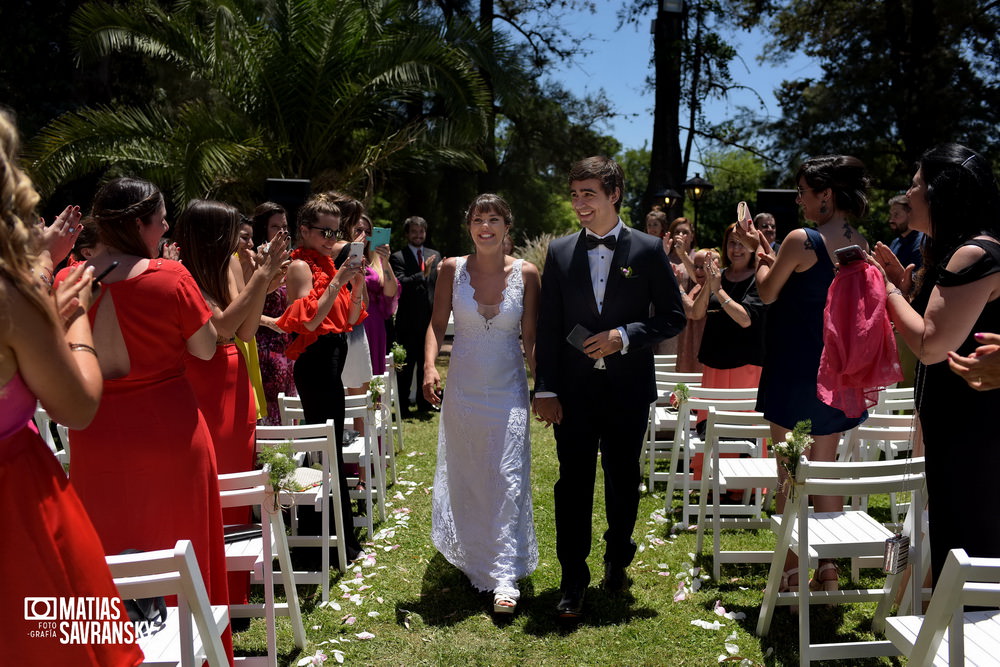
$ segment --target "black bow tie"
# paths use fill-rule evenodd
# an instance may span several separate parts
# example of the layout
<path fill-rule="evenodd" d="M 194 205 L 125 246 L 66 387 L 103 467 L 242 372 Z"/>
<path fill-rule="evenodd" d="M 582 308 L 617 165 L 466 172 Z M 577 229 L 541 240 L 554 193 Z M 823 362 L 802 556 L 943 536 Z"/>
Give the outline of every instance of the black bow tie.
<path fill-rule="evenodd" d="M 592 250 L 596 248 L 600 245 L 605 245 L 609 250 L 614 250 L 616 246 L 616 236 L 608 236 L 603 238 L 599 238 L 590 234 L 585 234 L 587 249 Z"/>

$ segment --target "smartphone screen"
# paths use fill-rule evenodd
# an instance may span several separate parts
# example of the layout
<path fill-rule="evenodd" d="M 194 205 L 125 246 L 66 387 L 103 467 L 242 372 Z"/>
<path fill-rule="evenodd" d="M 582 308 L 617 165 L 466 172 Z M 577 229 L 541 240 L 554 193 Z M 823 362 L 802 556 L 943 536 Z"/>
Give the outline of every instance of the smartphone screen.
<path fill-rule="evenodd" d="M 371 236 L 369 238 L 370 245 L 372 248 L 376 248 L 382 245 L 386 245 L 390 243 L 390 229 L 385 227 L 373 227 Z"/>

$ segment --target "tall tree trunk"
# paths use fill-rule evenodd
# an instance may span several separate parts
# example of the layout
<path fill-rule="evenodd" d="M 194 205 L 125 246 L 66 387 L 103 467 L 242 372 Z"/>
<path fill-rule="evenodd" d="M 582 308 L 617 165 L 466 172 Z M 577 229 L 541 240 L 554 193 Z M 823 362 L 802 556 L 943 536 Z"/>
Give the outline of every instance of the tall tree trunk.
<path fill-rule="evenodd" d="M 483 157 L 487 170 L 479 175 L 479 192 L 496 192 L 499 185 L 498 162 L 497 164 L 495 133 L 496 117 L 496 104 L 491 75 L 486 69 L 481 69 L 480 72 L 489 91 L 490 97 L 490 104 L 487 114 L 487 119 L 483 145 Z M 480 0 L 479 18 L 481 28 L 488 33 L 491 44 L 490 52 L 492 53 L 494 5 L 494 0 Z"/>
<path fill-rule="evenodd" d="M 663 201 L 654 202 L 654 193 L 669 187 L 680 193 L 684 177 L 679 139 L 679 108 L 681 81 L 681 58 L 682 50 L 681 29 L 685 14 L 659 11 L 655 22 L 654 37 L 655 100 L 654 121 L 649 178 L 645 195 L 645 204 L 659 203 L 662 207 Z M 677 205 L 672 205 L 666 212 L 669 218 Z"/>

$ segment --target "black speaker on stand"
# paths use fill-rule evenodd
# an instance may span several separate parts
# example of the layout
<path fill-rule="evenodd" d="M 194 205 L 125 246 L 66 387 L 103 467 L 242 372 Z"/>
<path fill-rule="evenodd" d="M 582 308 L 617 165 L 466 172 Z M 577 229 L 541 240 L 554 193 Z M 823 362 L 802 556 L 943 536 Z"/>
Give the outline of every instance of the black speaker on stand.
<path fill-rule="evenodd" d="M 311 195 L 311 181 L 307 179 L 292 179 L 268 178 L 265 185 L 265 200 L 280 204 L 286 210 L 290 233 L 292 239 L 297 239 L 297 217 L 298 211 Z"/>

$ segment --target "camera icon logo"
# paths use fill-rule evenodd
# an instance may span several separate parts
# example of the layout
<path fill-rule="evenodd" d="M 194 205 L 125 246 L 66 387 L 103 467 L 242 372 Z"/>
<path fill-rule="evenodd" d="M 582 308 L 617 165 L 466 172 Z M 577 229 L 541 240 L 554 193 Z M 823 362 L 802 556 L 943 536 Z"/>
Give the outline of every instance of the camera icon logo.
<path fill-rule="evenodd" d="M 57 598 L 53 597 L 24 597 L 24 619 L 30 621 L 46 621 L 57 620 L 57 610 L 58 612 Z"/>

